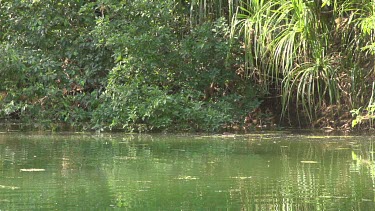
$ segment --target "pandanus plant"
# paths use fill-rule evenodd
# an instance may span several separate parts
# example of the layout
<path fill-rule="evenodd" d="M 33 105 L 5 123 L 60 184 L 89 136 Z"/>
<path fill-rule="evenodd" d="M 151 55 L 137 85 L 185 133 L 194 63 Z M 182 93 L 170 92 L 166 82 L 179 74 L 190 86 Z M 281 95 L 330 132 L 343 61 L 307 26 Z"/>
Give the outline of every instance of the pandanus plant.
<path fill-rule="evenodd" d="M 368 95 L 366 91 L 369 87 L 365 82 L 372 68 L 367 68 L 370 58 L 368 52 L 374 53 L 374 44 L 373 38 L 375 25 L 374 6 L 374 1 L 351 0 L 324 0 L 320 1 L 312 0 L 280 0 L 276 1 L 260 0 L 248 0 L 241 3 L 232 24 L 232 36 L 243 35 L 246 52 L 246 65 L 248 78 L 256 79 L 266 90 L 272 84 L 277 86 L 280 91 L 283 115 L 285 116 L 292 107 L 301 110 L 311 122 L 316 118 L 318 112 L 330 105 L 339 105 L 343 102 L 350 107 L 357 104 Z"/>

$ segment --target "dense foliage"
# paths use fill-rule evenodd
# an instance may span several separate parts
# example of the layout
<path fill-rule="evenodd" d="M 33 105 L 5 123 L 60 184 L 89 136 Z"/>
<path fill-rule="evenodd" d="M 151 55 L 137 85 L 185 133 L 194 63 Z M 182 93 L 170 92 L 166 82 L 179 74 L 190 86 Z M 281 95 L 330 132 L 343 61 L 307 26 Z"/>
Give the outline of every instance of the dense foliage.
<path fill-rule="evenodd" d="M 177 130 L 215 131 L 227 125 L 242 121 L 245 115 L 259 105 L 256 95 L 256 91 L 247 80 L 235 71 L 243 64 L 238 40 L 230 40 L 230 27 L 224 15 L 229 16 L 229 11 L 215 15 L 208 12 L 221 8 L 207 8 L 207 13 L 201 13 L 201 3 L 180 1 L 94 1 L 73 0 L 65 1 L 32 1 L 0 1 L 1 17 L 0 57 L 1 69 L 1 117 L 6 118 L 19 118 L 23 121 L 47 123 L 46 125 L 61 122 L 97 129 L 110 128 L 124 128 L 129 131 L 156 130 L 172 129 Z"/>
<path fill-rule="evenodd" d="M 2 0 L 0 7 L 0 119 L 37 123 L 50 127 L 60 122 L 89 129 L 122 128 L 128 131 L 161 130 L 216 131 L 224 127 L 272 124 L 271 116 L 281 111 L 281 120 L 294 124 L 328 126 L 335 127 L 346 125 L 351 109 L 358 119 L 355 123 L 374 117 L 371 113 L 374 71 L 373 55 L 374 51 L 375 5 L 374 1 L 354 0 L 280 0 L 276 1 L 260 0 L 204 0 L 173 0 L 157 1 L 135 0 L 100 1 L 76 0 L 20 0 L 14 1 Z"/>
<path fill-rule="evenodd" d="M 233 27 L 243 33 L 247 51 L 246 61 L 249 74 L 254 76 L 256 80 L 268 87 L 276 85 L 282 98 L 282 113 L 284 117 L 295 117 L 296 112 L 307 122 L 334 127 L 341 126 L 347 127 L 343 120 L 351 116 L 348 111 L 359 106 L 365 105 L 371 97 L 374 65 L 373 59 L 375 19 L 375 5 L 374 1 L 352 0 L 323 0 L 319 1 L 289 0 L 268 1 L 248 0 L 237 17 Z M 358 110 L 355 114 L 362 115 Z"/>

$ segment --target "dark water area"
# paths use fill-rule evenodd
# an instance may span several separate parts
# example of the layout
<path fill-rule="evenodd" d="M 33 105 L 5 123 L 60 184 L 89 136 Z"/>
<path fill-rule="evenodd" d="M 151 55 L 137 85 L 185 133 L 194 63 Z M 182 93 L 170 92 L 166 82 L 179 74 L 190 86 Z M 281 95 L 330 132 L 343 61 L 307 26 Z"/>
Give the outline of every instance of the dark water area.
<path fill-rule="evenodd" d="M 107 135 L 59 133 L 51 135 L 30 133 L 0 133 L 0 210 L 108 210 L 113 209 L 124 210 L 313 210 L 375 210 L 375 178 L 374 145 L 375 136 L 324 136 L 286 133 L 256 134 L 239 136 L 155 135 Z"/>

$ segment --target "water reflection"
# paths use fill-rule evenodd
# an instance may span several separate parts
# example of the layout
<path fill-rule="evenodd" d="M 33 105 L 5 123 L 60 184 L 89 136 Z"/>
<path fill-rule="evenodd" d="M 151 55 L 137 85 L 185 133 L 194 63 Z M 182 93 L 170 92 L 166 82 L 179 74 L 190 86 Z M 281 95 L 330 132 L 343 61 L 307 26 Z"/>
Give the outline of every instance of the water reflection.
<path fill-rule="evenodd" d="M 375 168 L 373 149 L 373 139 L 369 137 L 339 137 L 295 136 L 276 134 L 229 137 L 161 136 L 121 136 L 116 137 L 81 135 L 54 135 L 0 134 L 0 210 L 61 209 L 95 209 L 124 208 L 138 210 L 191 210 L 214 209 L 247 210 L 374 210 Z"/>

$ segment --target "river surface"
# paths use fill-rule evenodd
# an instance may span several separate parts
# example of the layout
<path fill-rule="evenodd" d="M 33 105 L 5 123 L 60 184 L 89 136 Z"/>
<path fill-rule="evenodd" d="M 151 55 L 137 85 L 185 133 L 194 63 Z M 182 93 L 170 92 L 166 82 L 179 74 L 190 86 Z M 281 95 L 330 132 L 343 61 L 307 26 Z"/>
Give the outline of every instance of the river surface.
<path fill-rule="evenodd" d="M 294 134 L 290 133 L 253 134 L 240 136 L 156 135 L 126 135 L 122 134 L 110 135 L 59 133 L 53 135 L 30 133 L 0 133 L 0 210 L 108 210 L 112 209 L 125 210 L 375 210 L 375 187 L 374 136 L 323 136 Z"/>

